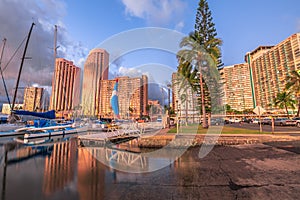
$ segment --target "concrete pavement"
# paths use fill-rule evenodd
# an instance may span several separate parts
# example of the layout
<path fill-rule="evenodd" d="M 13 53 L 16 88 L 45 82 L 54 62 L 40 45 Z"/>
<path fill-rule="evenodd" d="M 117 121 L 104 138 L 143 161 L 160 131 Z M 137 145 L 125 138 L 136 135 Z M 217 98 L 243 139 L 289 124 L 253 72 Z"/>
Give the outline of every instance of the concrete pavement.
<path fill-rule="evenodd" d="M 184 155 L 171 165 L 155 172 L 144 174 L 131 174 L 130 177 L 125 176 L 115 182 L 115 187 L 108 190 L 105 196 L 109 199 L 192 199 L 270 199 L 299 199 L 300 193 L 300 150 L 292 151 L 288 148 L 292 146 L 299 148 L 300 142 L 295 142 L 288 141 L 284 142 L 274 142 L 262 144 L 239 145 L 225 146 L 216 146 L 207 156 L 202 159 L 198 158 L 199 147 L 189 149 Z"/>

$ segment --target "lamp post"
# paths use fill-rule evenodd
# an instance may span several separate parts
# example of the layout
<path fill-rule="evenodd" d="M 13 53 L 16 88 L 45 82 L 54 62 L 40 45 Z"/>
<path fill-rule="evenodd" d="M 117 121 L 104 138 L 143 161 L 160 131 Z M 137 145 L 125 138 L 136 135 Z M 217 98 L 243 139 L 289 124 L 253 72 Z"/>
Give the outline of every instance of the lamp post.
<path fill-rule="evenodd" d="M 169 82 L 167 85 L 168 91 L 168 109 L 170 112 L 170 90 L 172 86 Z"/>
<path fill-rule="evenodd" d="M 176 131 L 177 135 L 179 131 L 179 119 L 178 115 L 179 111 L 178 100 L 176 100 L 177 111 L 176 115 L 177 121 L 176 125 L 177 129 L 177 133 Z"/>

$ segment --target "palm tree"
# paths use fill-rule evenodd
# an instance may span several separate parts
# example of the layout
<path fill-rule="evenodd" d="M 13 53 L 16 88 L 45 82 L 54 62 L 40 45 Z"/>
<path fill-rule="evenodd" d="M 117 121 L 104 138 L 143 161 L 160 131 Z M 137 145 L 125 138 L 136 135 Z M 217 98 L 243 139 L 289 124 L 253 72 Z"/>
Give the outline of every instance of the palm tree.
<path fill-rule="evenodd" d="M 179 62 L 183 66 L 187 65 L 187 63 L 194 63 L 194 68 L 190 70 L 185 69 L 185 73 L 181 73 L 187 80 L 191 85 L 195 85 L 195 78 L 198 74 L 201 97 L 201 101 L 203 120 L 203 128 L 207 128 L 206 116 L 205 97 L 204 84 L 203 77 L 203 73 L 209 73 L 209 67 L 213 67 L 217 68 L 217 64 L 219 59 L 217 55 L 220 55 L 220 50 L 218 46 L 223 42 L 219 39 L 215 38 L 208 42 L 204 45 L 200 45 L 202 40 L 201 35 L 196 32 L 192 32 L 180 42 L 180 47 L 185 49 L 183 49 L 178 52 L 178 56 Z M 190 73 L 186 73 L 187 70 Z"/>
<path fill-rule="evenodd" d="M 193 75 L 198 78 L 200 88 L 201 98 L 202 113 L 203 117 L 203 122 L 202 126 L 207 129 L 205 102 L 205 84 L 203 80 L 204 75 L 211 75 L 209 67 L 219 68 L 222 64 L 221 59 L 221 53 L 220 46 L 222 45 L 222 41 L 220 39 L 216 38 L 217 34 L 215 27 L 215 25 L 212 21 L 212 16 L 208 6 L 207 0 L 200 0 L 198 6 L 196 16 L 195 27 L 194 31 L 189 34 L 189 36 L 183 38 L 180 44 L 181 49 L 178 53 L 177 58 L 178 56 L 179 65 L 185 64 L 187 62 L 194 67 L 188 72 L 195 74 Z M 194 80 L 189 79 L 191 78 L 186 77 L 189 82 L 193 85 Z M 206 79 L 206 82 L 211 82 L 211 81 Z"/>
<path fill-rule="evenodd" d="M 293 109 L 295 108 L 294 105 L 297 102 L 292 98 L 292 94 L 290 92 L 284 91 L 280 93 L 277 93 L 277 95 L 275 99 L 274 98 L 274 103 L 275 107 L 279 107 L 281 109 L 285 109 L 288 116 L 289 116 L 288 110 L 288 106 L 289 107 Z"/>
<path fill-rule="evenodd" d="M 196 90 L 195 86 L 196 78 L 195 80 L 196 72 L 191 71 L 193 70 L 193 66 L 188 62 L 183 62 L 185 63 L 181 63 L 178 67 L 177 80 L 173 83 L 177 85 L 178 85 L 179 90 L 179 94 L 181 102 L 181 103 L 185 103 L 186 122 L 187 124 L 187 120 L 188 114 L 187 116 L 188 110 L 188 94 L 190 91 L 193 95 L 195 88 Z"/>
<path fill-rule="evenodd" d="M 290 76 L 288 76 L 288 81 L 286 85 L 286 89 L 292 92 L 296 95 L 298 102 L 298 107 L 297 116 L 299 116 L 300 114 L 300 74 L 296 71 L 292 71 Z"/>

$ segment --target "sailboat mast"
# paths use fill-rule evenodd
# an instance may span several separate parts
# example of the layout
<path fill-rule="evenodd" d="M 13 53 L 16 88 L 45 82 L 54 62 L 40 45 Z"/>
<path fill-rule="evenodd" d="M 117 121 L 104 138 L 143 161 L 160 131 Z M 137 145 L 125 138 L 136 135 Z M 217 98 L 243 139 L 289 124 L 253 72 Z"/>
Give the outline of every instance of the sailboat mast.
<path fill-rule="evenodd" d="M 4 52 L 4 50 L 6 43 L 6 38 L 3 39 L 3 44 L 0 60 L 0 69 L 2 80 L 6 94 L 8 101 L 9 105 L 11 106 L 10 102 L 10 98 L 9 97 L 7 88 L 4 78 L 3 71 L 1 65 Z"/>
<path fill-rule="evenodd" d="M 53 51 L 54 49 L 54 75 L 52 76 L 56 77 L 56 65 L 57 49 L 57 25 L 55 25 L 54 38 L 54 46 Z M 56 86 L 55 81 L 56 81 L 54 77 L 52 80 L 52 97 L 50 105 L 51 109 L 56 109 L 56 100 L 55 102 L 56 96 Z"/>
<path fill-rule="evenodd" d="M 32 23 L 27 39 L 24 50 L 21 63 L 19 71 L 17 80 L 14 94 L 11 110 L 14 110 L 14 107 L 17 94 L 19 83 L 20 78 L 23 66 L 24 61 L 26 54 L 27 49 L 29 41 L 33 27 L 36 24 Z"/>
<path fill-rule="evenodd" d="M 54 64 L 56 62 L 57 52 L 57 25 L 55 25 L 54 41 Z"/>

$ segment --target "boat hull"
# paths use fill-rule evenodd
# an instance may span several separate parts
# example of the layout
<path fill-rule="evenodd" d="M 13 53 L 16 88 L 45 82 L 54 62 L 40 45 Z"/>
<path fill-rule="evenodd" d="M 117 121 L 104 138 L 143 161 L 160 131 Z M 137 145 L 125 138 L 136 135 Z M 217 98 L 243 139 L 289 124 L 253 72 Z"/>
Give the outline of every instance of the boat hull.
<path fill-rule="evenodd" d="M 87 131 L 87 127 L 86 126 L 78 127 L 73 127 L 68 125 L 66 126 L 58 126 L 42 128 L 33 128 L 26 130 L 23 136 L 16 138 L 14 138 L 15 141 L 26 145 L 35 145 L 54 142 L 64 140 L 69 138 L 74 134 L 78 134 Z"/>

